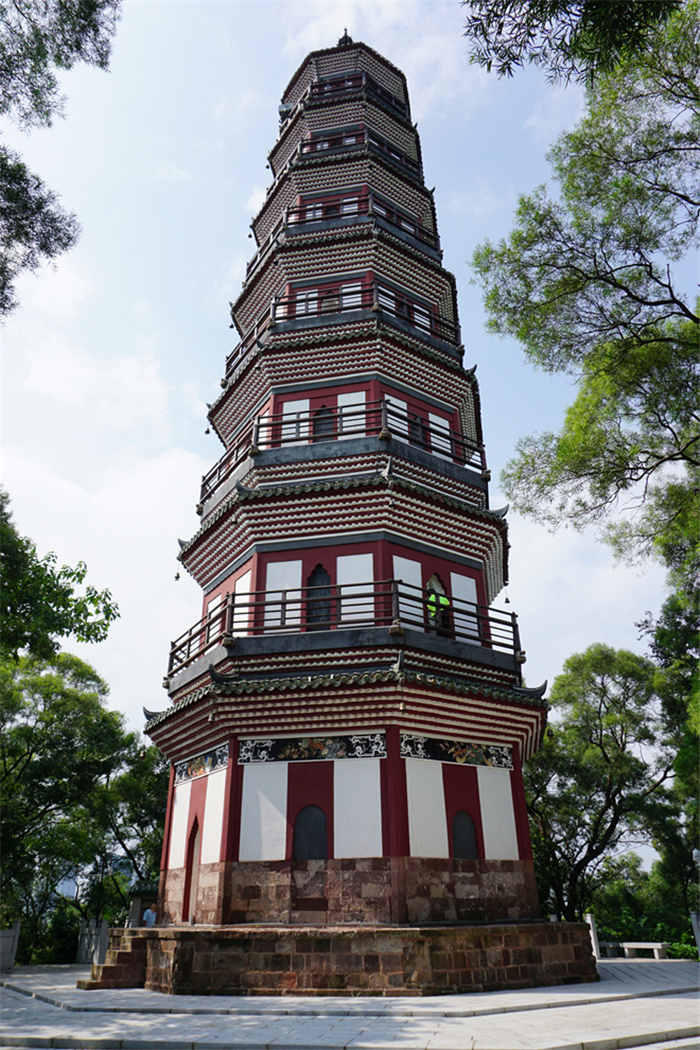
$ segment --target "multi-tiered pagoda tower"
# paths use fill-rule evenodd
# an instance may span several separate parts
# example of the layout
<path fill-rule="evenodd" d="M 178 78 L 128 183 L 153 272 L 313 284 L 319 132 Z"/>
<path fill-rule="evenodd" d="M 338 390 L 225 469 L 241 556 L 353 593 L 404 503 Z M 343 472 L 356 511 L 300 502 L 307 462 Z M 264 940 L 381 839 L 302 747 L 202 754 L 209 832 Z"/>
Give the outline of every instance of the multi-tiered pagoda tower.
<path fill-rule="evenodd" d="M 230 315 L 241 339 L 227 360 L 221 391 L 208 416 L 226 451 L 202 481 L 198 532 L 182 546 L 181 562 L 203 589 L 203 618 L 173 644 L 166 683 L 173 705 L 148 722 L 147 732 L 173 762 L 161 899 L 168 919 L 178 922 L 411 922 L 530 918 L 538 913 L 520 764 L 538 747 L 546 716 L 541 693 L 521 688 L 522 653 L 515 616 L 490 607 L 506 581 L 508 546 L 504 512 L 491 510 L 475 369 L 464 370 L 454 278 L 443 266 L 432 193 L 424 184 L 419 138 L 411 117 L 404 75 L 379 54 L 345 36 L 336 47 L 309 55 L 282 96 L 279 137 L 268 158 L 273 180 L 252 229 L 258 246 Z"/>
<path fill-rule="evenodd" d="M 476 375 L 463 367 L 454 278 L 443 267 L 432 194 L 424 185 L 419 139 L 411 118 L 404 76 L 389 61 L 345 35 L 336 47 L 313 53 L 303 62 L 282 97 L 279 137 L 269 157 L 273 180 L 252 229 L 258 247 L 230 316 L 240 336 L 208 418 L 224 446 L 223 456 L 203 480 L 197 533 L 182 545 L 181 561 L 203 589 L 203 617 L 173 644 L 167 678 L 169 709 L 149 716 L 147 732 L 172 762 L 159 901 L 161 928 L 115 932 L 108 960 L 82 988 L 138 983 L 168 991 L 381 994 L 499 987 L 595 979 L 585 928 L 540 923 L 520 766 L 538 746 L 546 719 L 542 692 L 521 687 L 522 653 L 515 616 L 491 608 L 506 580 L 508 542 L 504 512 L 490 510 Z"/>

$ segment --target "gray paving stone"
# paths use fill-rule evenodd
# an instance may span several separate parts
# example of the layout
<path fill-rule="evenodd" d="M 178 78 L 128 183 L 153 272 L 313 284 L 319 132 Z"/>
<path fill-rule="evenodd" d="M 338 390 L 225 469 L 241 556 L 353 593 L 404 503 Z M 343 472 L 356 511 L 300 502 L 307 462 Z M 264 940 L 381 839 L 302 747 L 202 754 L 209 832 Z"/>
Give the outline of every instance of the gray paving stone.
<path fill-rule="evenodd" d="M 670 960 L 623 960 L 600 964 L 601 980 L 599 984 L 415 999 L 332 999 L 164 996 L 138 989 L 79 992 L 74 981 L 86 971 L 76 967 L 19 968 L 3 980 L 1 989 L 3 1020 L 0 1048 L 36 1046 L 88 1050 L 316 1050 L 504 1050 L 617 1050 L 632 1046 L 685 1050 L 698 1045 L 697 1005 L 698 965 Z"/>

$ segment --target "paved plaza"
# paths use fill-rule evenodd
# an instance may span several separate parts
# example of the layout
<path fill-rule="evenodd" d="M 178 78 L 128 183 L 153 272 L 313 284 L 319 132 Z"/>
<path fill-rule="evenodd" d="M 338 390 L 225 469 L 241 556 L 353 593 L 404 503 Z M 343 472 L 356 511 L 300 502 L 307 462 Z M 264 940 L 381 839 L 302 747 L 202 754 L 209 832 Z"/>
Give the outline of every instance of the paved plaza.
<path fill-rule="evenodd" d="M 598 984 L 423 998 L 383 998 L 222 997 L 166 996 L 140 989 L 78 991 L 75 981 L 89 974 L 86 966 L 16 968 L 1 979 L 2 1019 L 0 1050 L 9 1047 L 48 1047 L 99 1050 L 231 1050 L 354 1048 L 404 1050 L 605 1050 L 632 1046 L 658 1050 L 700 1047 L 698 1008 L 698 964 L 686 961 L 639 959 L 599 962 L 601 980 Z"/>

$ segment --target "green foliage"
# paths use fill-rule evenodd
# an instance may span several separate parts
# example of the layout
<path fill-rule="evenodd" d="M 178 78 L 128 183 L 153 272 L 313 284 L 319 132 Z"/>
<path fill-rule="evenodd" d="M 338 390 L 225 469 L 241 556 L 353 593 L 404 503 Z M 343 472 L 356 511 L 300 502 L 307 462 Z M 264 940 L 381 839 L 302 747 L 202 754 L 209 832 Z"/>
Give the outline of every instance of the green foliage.
<path fill-rule="evenodd" d="M 596 645 L 566 660 L 563 673 L 555 679 L 549 700 L 555 714 L 540 751 L 525 766 L 525 782 L 541 904 L 569 920 L 581 918 L 590 899 L 592 882 L 599 867 L 611 852 L 639 834 L 643 837 L 651 821 L 669 820 L 674 810 L 666 787 L 673 761 L 664 745 L 658 698 L 654 688 L 654 664 L 632 652 Z"/>
<path fill-rule="evenodd" d="M 689 952 L 694 943 L 688 908 L 676 882 L 669 878 L 657 861 L 649 872 L 643 870 L 641 859 L 634 853 L 606 858 L 590 885 L 588 909 L 594 913 L 599 939 L 605 941 L 664 941 L 676 944 L 674 957 L 684 958 L 693 957 Z M 697 908 L 697 888 L 692 903 L 693 910 Z"/>
<path fill-rule="evenodd" d="M 14 292 L 15 280 L 23 270 L 35 271 L 45 259 L 51 259 L 72 247 L 78 237 L 79 229 L 76 218 L 61 209 L 54 194 L 43 184 L 39 178 L 28 170 L 17 154 L 0 145 L 0 315 L 7 315 L 17 304 Z"/>
<path fill-rule="evenodd" d="M 33 541 L 19 535 L 12 521 L 7 493 L 0 491 L 0 616 L 2 620 L 2 633 L 0 637 L 0 654 L 16 658 L 21 650 L 40 659 L 50 659 L 58 650 L 58 639 L 72 635 L 81 642 L 96 642 L 105 639 L 110 624 L 118 615 L 118 608 L 109 590 L 98 591 L 89 584 L 80 593 L 75 590 L 83 584 L 88 569 L 82 561 L 74 568 L 67 566 L 58 567 L 55 555 L 51 553 L 39 559 Z"/>
<path fill-rule="evenodd" d="M 168 774 L 164 760 L 154 747 L 143 747 L 135 734 L 125 732 L 122 716 L 106 709 L 107 687 L 92 668 L 74 656 L 60 652 L 50 662 L 27 658 L 0 663 L 0 791 L 3 801 L 3 846 L 0 869 L 0 922 L 23 918 L 19 961 L 63 961 L 61 944 L 72 937 L 80 917 L 123 921 L 128 902 L 127 889 L 134 877 L 150 879 L 158 875 L 159 853 L 155 843 L 162 841 Z M 75 880 L 77 897 L 62 896 L 60 889 L 63 880 Z M 59 945 L 51 941 L 60 924 L 65 933 Z"/>
<path fill-rule="evenodd" d="M 560 137 L 549 154 L 561 194 L 555 200 L 544 186 L 520 200 L 513 232 L 497 245 L 487 241 L 476 250 L 471 264 L 482 287 L 491 331 L 517 338 L 536 367 L 575 376 L 578 392 L 559 433 L 538 434 L 522 440 L 501 479 L 514 508 L 552 526 L 565 522 L 579 528 L 598 522 L 620 555 L 671 555 L 680 529 L 697 552 L 696 532 L 690 541 L 689 523 L 697 519 L 700 442 L 697 396 L 699 366 L 698 315 L 680 291 L 671 266 L 696 246 L 700 199 L 697 173 L 700 156 L 700 20 L 695 0 L 670 19 L 664 31 L 657 32 L 650 50 L 624 59 L 614 73 L 601 78 L 589 94 L 586 116 L 574 130 Z M 621 497 L 628 497 L 630 514 L 623 523 L 610 523 Z"/>
<path fill-rule="evenodd" d="M 464 33 L 471 40 L 473 60 L 491 70 L 494 65 L 499 76 L 512 75 L 514 69 L 528 62 L 546 68 L 551 80 L 592 81 L 597 74 L 612 70 L 627 54 L 646 51 L 657 26 L 681 5 L 681 0 L 619 0 L 603 2 L 599 0 L 463 0 L 463 5 L 469 9 Z"/>
<path fill-rule="evenodd" d="M 70 70 L 79 60 L 106 70 L 121 5 L 120 0 L 53 0 L 6 0 L 0 3 L 0 113 L 24 127 L 50 124 L 54 115 L 61 111 L 63 100 L 59 90 L 56 70 Z"/>
<path fill-rule="evenodd" d="M 64 102 L 59 90 L 57 71 L 70 69 L 79 61 L 106 69 L 122 0 L 0 0 L 0 115 L 24 128 L 50 125 L 54 116 L 61 113 Z M 17 154 L 0 145 L 0 317 L 7 315 L 17 304 L 14 288 L 16 278 L 25 270 L 35 271 L 43 262 L 52 260 L 75 244 L 79 230 L 77 219 L 59 206 L 56 196 L 22 162 Z"/>

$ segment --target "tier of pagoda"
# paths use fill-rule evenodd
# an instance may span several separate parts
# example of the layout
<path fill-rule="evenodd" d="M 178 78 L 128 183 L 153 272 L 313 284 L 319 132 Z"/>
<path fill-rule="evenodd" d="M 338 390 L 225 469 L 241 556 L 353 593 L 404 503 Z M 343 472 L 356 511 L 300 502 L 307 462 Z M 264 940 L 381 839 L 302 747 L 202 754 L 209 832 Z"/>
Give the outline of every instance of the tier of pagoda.
<path fill-rule="evenodd" d="M 203 589 L 202 618 L 173 643 L 166 682 L 171 704 L 148 719 L 147 733 L 172 762 L 160 895 L 163 919 L 173 923 L 461 923 L 535 918 L 538 914 L 521 767 L 540 743 L 546 717 L 542 691 L 525 690 L 516 617 L 491 605 L 507 581 L 508 541 L 504 511 L 491 510 L 475 368 L 465 370 L 454 278 L 443 266 L 433 196 L 424 184 L 421 151 L 403 74 L 375 51 L 344 36 L 337 46 L 308 55 L 283 93 L 278 138 L 268 158 L 273 180 L 252 228 L 257 247 L 230 315 L 241 340 L 230 355 L 209 419 L 225 451 L 201 483 L 198 530 L 181 548 L 181 563 Z"/>

